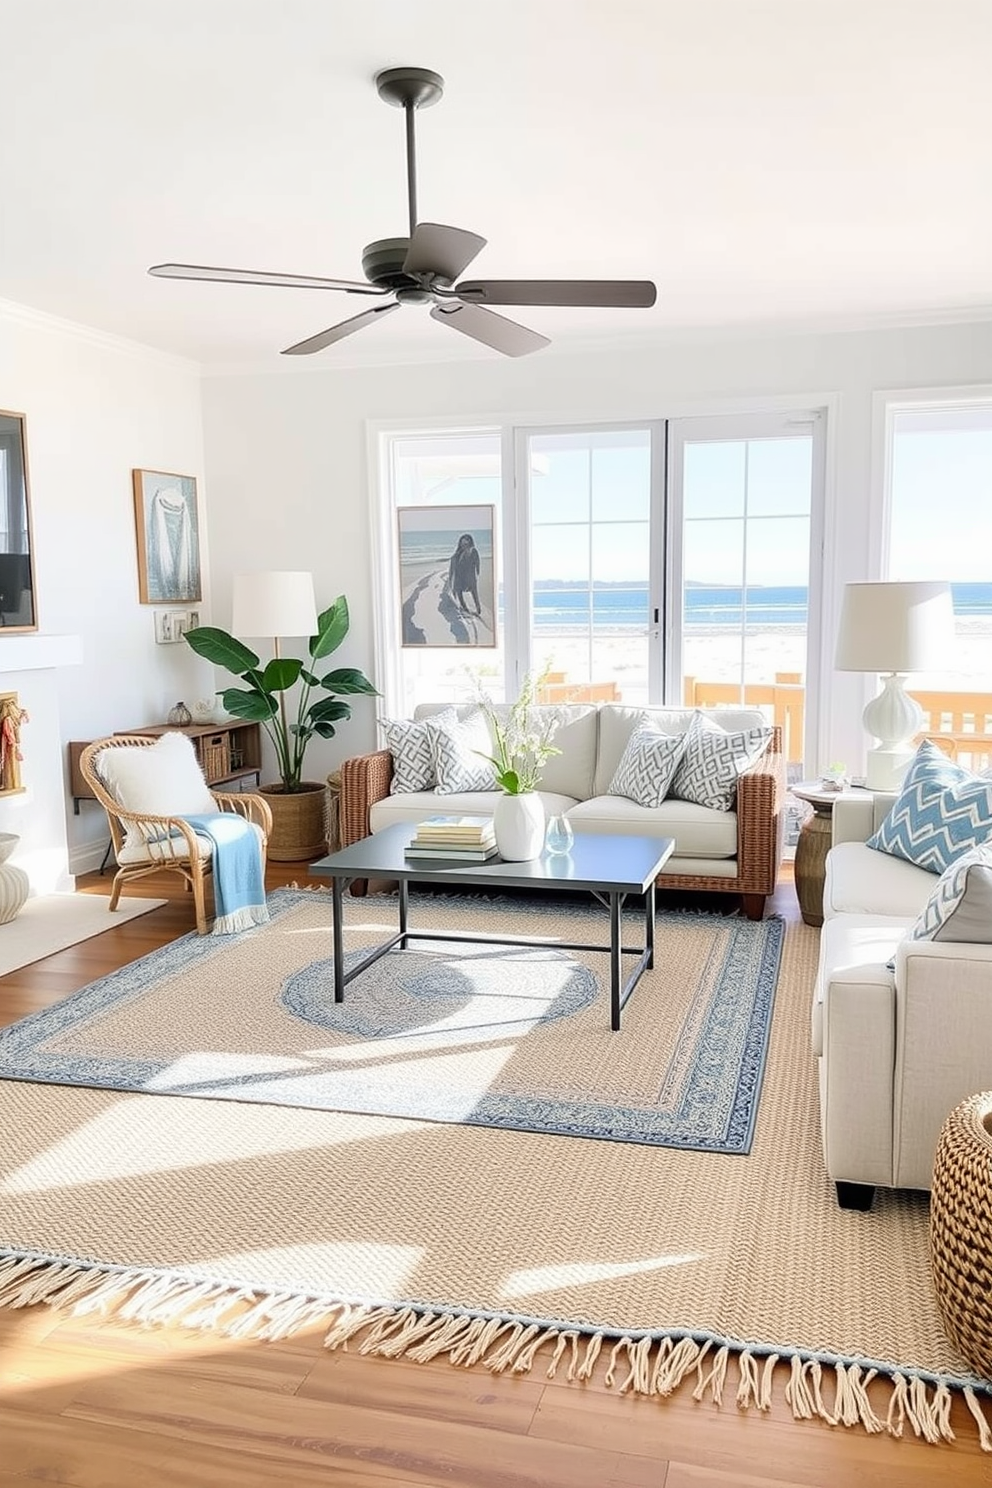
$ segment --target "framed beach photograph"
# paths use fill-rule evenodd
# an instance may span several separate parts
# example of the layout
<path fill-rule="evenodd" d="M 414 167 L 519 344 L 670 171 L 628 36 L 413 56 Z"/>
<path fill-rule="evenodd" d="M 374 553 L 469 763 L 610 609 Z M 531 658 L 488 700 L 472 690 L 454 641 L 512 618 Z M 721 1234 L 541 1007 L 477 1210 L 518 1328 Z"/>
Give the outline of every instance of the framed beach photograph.
<path fill-rule="evenodd" d="M 493 505 L 460 506 L 402 507 L 397 509 L 401 612 L 401 644 L 405 647 L 496 647 L 495 510 Z"/>
<path fill-rule="evenodd" d="M 202 600 L 196 481 L 193 477 L 158 471 L 134 469 L 132 474 L 139 575 L 139 600 L 145 604 L 171 604 Z"/>

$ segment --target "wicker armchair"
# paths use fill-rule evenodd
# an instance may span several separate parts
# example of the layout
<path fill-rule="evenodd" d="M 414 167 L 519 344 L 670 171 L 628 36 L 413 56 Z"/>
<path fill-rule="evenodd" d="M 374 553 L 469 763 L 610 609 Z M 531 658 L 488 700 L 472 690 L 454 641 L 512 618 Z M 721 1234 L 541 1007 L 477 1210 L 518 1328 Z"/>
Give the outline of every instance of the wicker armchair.
<path fill-rule="evenodd" d="M 658 878 L 658 888 L 739 894 L 746 917 L 757 920 L 762 918 L 766 898 L 775 890 L 782 852 L 786 774 L 781 727 L 776 724 L 768 751 L 738 780 L 736 805 L 737 825 L 736 875 L 700 872 L 664 872 Z M 339 824 L 342 848 L 371 835 L 370 808 L 390 794 L 393 758 L 388 750 L 380 750 L 344 761 L 340 769 Z M 359 880 L 352 887 L 352 893 L 364 893 L 364 883 Z M 434 809 L 445 809 L 443 796 Z"/>
<path fill-rule="evenodd" d="M 180 875 L 193 894 L 197 933 L 207 934 L 205 886 L 212 873 L 212 846 L 179 816 L 126 810 L 111 792 L 100 773 L 100 760 L 105 751 L 123 747 L 154 748 L 159 740 L 145 736 L 117 735 L 93 741 L 80 753 L 79 769 L 107 815 L 117 867 L 108 908 L 115 911 L 125 884 L 157 872 L 171 871 Z M 259 794 L 209 792 L 204 780 L 204 789 L 212 799 L 218 812 L 232 812 L 253 823 L 260 833 L 263 872 L 272 819 L 268 804 Z"/>

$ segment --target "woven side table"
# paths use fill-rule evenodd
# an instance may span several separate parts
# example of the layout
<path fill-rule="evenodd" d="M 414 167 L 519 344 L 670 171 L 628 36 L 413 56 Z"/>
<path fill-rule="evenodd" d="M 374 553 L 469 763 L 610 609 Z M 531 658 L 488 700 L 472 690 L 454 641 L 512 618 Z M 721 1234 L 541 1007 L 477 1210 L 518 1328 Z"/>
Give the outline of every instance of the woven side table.
<path fill-rule="evenodd" d="M 976 1373 L 992 1380 L 992 1090 L 972 1096 L 957 1107 L 945 1121 L 936 1149 L 931 1200 L 930 1234 L 931 1266 L 938 1304 L 949 1336 Z"/>

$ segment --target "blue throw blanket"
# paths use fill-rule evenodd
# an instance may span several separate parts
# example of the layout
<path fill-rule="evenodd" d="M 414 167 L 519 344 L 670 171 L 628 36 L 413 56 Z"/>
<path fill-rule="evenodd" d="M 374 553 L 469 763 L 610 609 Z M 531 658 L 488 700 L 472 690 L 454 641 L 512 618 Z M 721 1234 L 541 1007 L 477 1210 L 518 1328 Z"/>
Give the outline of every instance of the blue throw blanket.
<path fill-rule="evenodd" d="M 213 934 L 229 934 L 268 922 L 269 916 L 265 895 L 261 848 L 257 830 L 244 818 L 234 812 L 183 816 L 199 835 L 209 839 L 212 844 L 215 909 L 216 913 Z"/>

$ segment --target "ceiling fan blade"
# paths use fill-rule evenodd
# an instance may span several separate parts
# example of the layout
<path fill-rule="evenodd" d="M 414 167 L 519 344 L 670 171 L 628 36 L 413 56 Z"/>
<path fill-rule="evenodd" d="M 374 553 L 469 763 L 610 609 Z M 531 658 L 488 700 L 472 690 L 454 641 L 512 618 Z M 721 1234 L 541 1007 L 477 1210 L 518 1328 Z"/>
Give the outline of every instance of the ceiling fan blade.
<path fill-rule="evenodd" d="M 292 274 L 172 263 L 165 263 L 149 267 L 148 274 L 158 277 L 291 287 L 337 290 L 368 295 L 382 295 L 389 291 L 366 283 Z"/>
<path fill-rule="evenodd" d="M 439 224 L 422 222 L 417 225 L 412 236 L 402 272 L 409 274 L 427 273 L 437 275 L 451 284 L 487 243 L 486 239 L 469 231 Z"/>
<path fill-rule="evenodd" d="M 650 281 L 570 280 L 479 280 L 463 282 L 455 286 L 454 292 L 460 299 L 475 304 L 487 304 L 650 308 L 655 304 L 657 293 L 655 284 Z"/>
<path fill-rule="evenodd" d="M 549 338 L 504 317 L 477 306 L 445 303 L 435 306 L 431 311 L 431 317 L 508 356 L 521 356 L 539 350 L 550 343 Z"/>
<path fill-rule="evenodd" d="M 401 307 L 394 301 L 387 304 L 379 305 L 285 349 L 281 354 L 288 355 L 307 355 L 317 352 L 371 324 L 378 317 L 396 310 Z"/>

